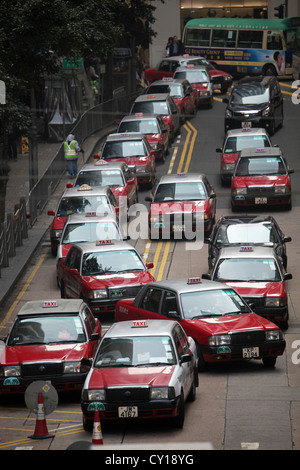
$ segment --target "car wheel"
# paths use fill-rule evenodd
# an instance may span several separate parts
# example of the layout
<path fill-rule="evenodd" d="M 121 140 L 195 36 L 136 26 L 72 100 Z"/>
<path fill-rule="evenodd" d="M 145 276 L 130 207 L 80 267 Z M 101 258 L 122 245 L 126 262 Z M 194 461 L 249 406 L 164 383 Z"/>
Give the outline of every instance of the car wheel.
<path fill-rule="evenodd" d="M 62 281 L 61 280 L 61 285 L 60 289 L 61 293 L 61 297 L 62 299 L 66 299 L 67 298 L 65 290 L 64 282 Z"/>
<path fill-rule="evenodd" d="M 195 401 L 196 397 L 196 390 L 198 383 L 198 372 L 196 369 L 194 372 L 194 377 L 193 381 L 189 394 L 187 398 L 187 400 L 191 402 Z"/>
<path fill-rule="evenodd" d="M 198 371 L 201 372 L 205 370 L 206 368 L 207 367 L 203 357 L 202 350 L 201 352 L 200 346 L 197 342 L 196 344 L 198 360 Z"/>
<path fill-rule="evenodd" d="M 270 368 L 275 366 L 276 361 L 277 357 L 266 357 L 268 358 L 263 358 L 262 360 L 265 367 L 270 367 Z"/>
<path fill-rule="evenodd" d="M 275 118 L 273 115 L 270 119 L 269 133 L 272 137 L 275 133 L 275 128 L 276 130 L 275 122 Z"/>
<path fill-rule="evenodd" d="M 173 426 L 176 428 L 182 428 L 184 423 L 185 415 L 185 406 L 183 392 L 180 397 L 178 409 L 178 414 L 173 420 Z"/>
<path fill-rule="evenodd" d="M 82 421 L 83 429 L 86 431 L 91 431 L 93 428 L 93 420 L 87 420 L 83 415 Z"/>

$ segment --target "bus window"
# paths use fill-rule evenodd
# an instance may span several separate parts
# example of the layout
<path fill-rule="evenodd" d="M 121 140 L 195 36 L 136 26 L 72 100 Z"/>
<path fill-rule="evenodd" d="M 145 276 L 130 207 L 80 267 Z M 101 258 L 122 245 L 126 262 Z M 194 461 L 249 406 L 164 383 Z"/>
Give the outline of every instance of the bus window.
<path fill-rule="evenodd" d="M 237 46 L 238 48 L 253 49 L 262 49 L 263 39 L 263 31 L 258 31 L 240 30 L 238 34 L 238 41 Z"/>
<path fill-rule="evenodd" d="M 270 50 L 281 50 L 283 49 L 282 40 L 280 33 L 281 32 L 278 32 L 268 31 L 267 40 L 267 49 Z"/>
<path fill-rule="evenodd" d="M 223 30 L 219 29 L 221 30 L 213 30 L 212 35 L 212 41 L 211 46 L 214 47 L 224 47 L 235 48 L 236 36 L 236 31 L 234 30 Z"/>
<path fill-rule="evenodd" d="M 209 46 L 210 40 L 210 29 L 192 29 L 188 31 L 186 40 L 186 44 L 191 47 L 196 46 Z"/>

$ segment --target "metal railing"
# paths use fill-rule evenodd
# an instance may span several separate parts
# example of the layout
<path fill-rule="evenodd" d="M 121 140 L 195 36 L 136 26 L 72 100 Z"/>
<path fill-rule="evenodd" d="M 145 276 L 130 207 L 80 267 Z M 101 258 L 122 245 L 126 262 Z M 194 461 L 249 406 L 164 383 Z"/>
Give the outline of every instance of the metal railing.
<path fill-rule="evenodd" d="M 1 276 L 1 268 L 9 267 L 9 257 L 16 256 L 16 247 L 22 246 L 24 238 L 28 238 L 28 228 L 34 225 L 39 215 L 43 210 L 60 182 L 65 172 L 65 164 L 63 142 L 54 156 L 44 173 L 30 191 L 27 200 L 25 197 L 20 200 L 20 204 L 15 206 L 14 214 L 11 213 L 5 214 L 5 220 L 0 226 L 0 278 Z M 90 109 L 83 114 L 70 132 L 76 135 L 77 140 L 83 142 L 90 136 L 95 133 L 105 129 L 115 123 L 116 119 L 121 116 L 126 115 L 136 97 L 140 94 L 140 90 L 126 96 L 125 93 L 117 93 L 113 99 L 100 104 Z M 26 216 L 29 212 L 30 217 Z"/>

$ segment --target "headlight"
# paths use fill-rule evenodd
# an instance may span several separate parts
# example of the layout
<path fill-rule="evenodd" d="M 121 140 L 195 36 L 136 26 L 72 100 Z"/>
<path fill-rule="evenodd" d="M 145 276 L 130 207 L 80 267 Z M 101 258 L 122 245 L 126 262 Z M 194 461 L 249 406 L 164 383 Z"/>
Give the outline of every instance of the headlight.
<path fill-rule="evenodd" d="M 268 307 L 284 307 L 286 303 L 285 304 L 285 299 L 281 297 L 269 297 L 265 299 L 265 306 Z"/>
<path fill-rule="evenodd" d="M 228 163 L 226 164 L 222 164 L 221 168 L 223 169 L 221 170 L 228 171 L 233 171 L 235 164 L 233 163 Z"/>
<path fill-rule="evenodd" d="M 268 116 L 269 115 L 271 110 L 269 106 L 264 110 L 262 112 L 262 116 Z"/>
<path fill-rule="evenodd" d="M 21 369 L 19 365 L 12 365 L 10 366 L 4 366 L 0 368 L 0 376 L 5 377 L 16 377 L 21 375 Z"/>
<path fill-rule="evenodd" d="M 214 335 L 209 337 L 208 340 L 208 344 L 211 346 L 218 346 L 231 344 L 231 336 L 227 334 L 223 334 L 225 335 Z"/>
<path fill-rule="evenodd" d="M 151 168 L 147 166 L 142 166 L 140 167 L 136 167 L 136 173 L 149 173 L 151 172 Z"/>
<path fill-rule="evenodd" d="M 101 289 L 97 290 L 89 291 L 88 296 L 88 298 L 93 300 L 107 298 L 107 293 L 106 289 Z"/>
<path fill-rule="evenodd" d="M 105 401 L 105 391 L 104 389 L 100 389 L 98 390 L 87 390 L 87 397 L 88 401 Z"/>
<path fill-rule="evenodd" d="M 162 220 L 162 214 L 158 215 L 156 215 L 150 216 L 150 222 L 154 223 L 161 222 Z"/>
<path fill-rule="evenodd" d="M 83 372 L 81 369 L 81 362 L 79 361 L 80 362 L 76 361 L 78 362 L 68 362 L 64 363 L 64 373 L 66 374 L 70 374 Z"/>
<path fill-rule="evenodd" d="M 283 339 L 283 335 L 281 330 L 277 329 L 279 330 L 274 330 L 266 331 L 266 340 L 268 341 L 272 341 L 279 340 Z"/>
<path fill-rule="evenodd" d="M 247 188 L 236 188 L 234 191 L 235 194 L 238 195 L 246 195 L 247 193 Z"/>
<path fill-rule="evenodd" d="M 62 230 L 58 230 L 58 229 L 56 230 L 51 230 L 51 235 L 50 233 L 51 238 L 60 238 L 62 234 Z"/>
<path fill-rule="evenodd" d="M 174 397 L 174 390 L 173 388 L 165 387 L 155 387 L 151 389 L 150 398 L 152 400 L 158 400 L 169 399 Z"/>
<path fill-rule="evenodd" d="M 286 186 L 277 186 L 273 189 L 275 190 L 275 194 L 285 194 L 289 192 L 289 188 Z"/>

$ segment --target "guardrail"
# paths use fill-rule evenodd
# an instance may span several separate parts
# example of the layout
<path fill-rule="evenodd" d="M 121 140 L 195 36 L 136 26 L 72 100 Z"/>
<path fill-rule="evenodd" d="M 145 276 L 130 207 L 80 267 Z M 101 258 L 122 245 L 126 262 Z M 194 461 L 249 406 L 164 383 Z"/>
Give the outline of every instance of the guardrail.
<path fill-rule="evenodd" d="M 14 212 L 5 214 L 5 221 L 0 224 L 0 278 L 1 276 L 1 268 L 9 267 L 9 258 L 17 255 L 15 247 L 22 246 L 24 238 L 28 238 L 28 229 L 34 225 L 39 215 L 45 207 L 50 197 L 53 193 L 63 177 L 65 170 L 64 147 L 63 149 L 63 142 L 42 176 L 40 178 L 29 193 L 27 200 L 25 197 L 20 199 L 20 204 L 16 205 Z M 92 134 L 108 127 L 115 123 L 117 117 L 127 114 L 134 100 L 142 91 L 137 91 L 129 95 L 118 92 L 113 99 L 98 105 L 90 109 L 83 114 L 70 132 L 74 134 L 79 142 L 82 142 Z M 29 212 L 30 216 L 26 216 Z"/>

